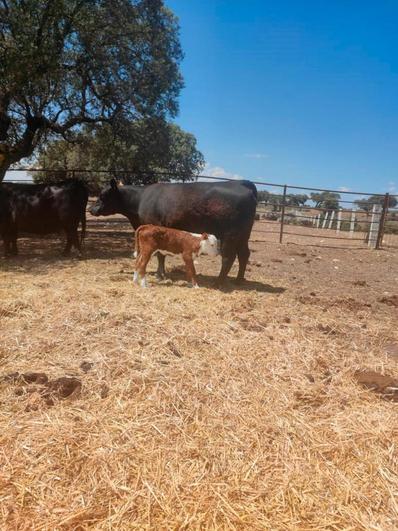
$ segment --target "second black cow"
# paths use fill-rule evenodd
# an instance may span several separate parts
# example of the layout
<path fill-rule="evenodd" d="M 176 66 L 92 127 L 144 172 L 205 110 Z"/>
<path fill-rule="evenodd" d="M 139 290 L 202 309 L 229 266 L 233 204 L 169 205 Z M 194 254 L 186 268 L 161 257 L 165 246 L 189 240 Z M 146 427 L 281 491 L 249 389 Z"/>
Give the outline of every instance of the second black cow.
<path fill-rule="evenodd" d="M 86 223 L 86 207 L 88 199 L 88 192 L 85 184 L 78 180 L 72 179 L 53 184 L 38 184 L 4 183 L 0 185 L 0 233 L 3 239 L 5 255 L 14 255 L 18 254 L 17 241 L 18 235 L 22 232 L 37 234 L 47 234 L 63 230 L 66 234 L 66 244 L 64 250 L 64 255 L 68 255 L 73 245 L 80 252 L 85 233 Z M 80 239 L 78 233 L 79 222 L 82 227 Z"/>
<path fill-rule="evenodd" d="M 238 257 L 239 264 L 238 281 L 243 280 L 250 253 L 248 243 L 255 215 L 257 200 L 257 189 L 251 181 L 235 181 L 211 183 L 207 182 L 180 184 L 159 183 L 146 186 L 117 186 L 116 180 L 112 180 L 109 186 L 102 191 L 96 203 L 89 211 L 95 216 L 119 213 L 127 217 L 135 229 L 143 224 L 159 225 L 199 233 L 205 232 L 215 235 L 221 242 L 222 267 L 219 276 L 219 284 L 223 283 L 229 272 L 236 257 Z M 164 257 L 158 255 L 159 263 L 158 276 L 164 276 Z"/>

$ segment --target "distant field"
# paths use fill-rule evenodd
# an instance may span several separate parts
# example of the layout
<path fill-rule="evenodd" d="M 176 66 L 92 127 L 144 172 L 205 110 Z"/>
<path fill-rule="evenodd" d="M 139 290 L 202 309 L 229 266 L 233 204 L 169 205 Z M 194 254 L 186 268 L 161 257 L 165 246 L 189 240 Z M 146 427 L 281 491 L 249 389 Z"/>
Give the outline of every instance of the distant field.
<path fill-rule="evenodd" d="M 151 275 L 149 289 L 143 290 L 132 285 L 132 236 L 126 225 L 111 224 L 93 225 L 90 220 L 85 259 L 60 259 L 60 239 L 20 239 L 20 258 L 0 261 L 0 529 L 34 530 L 73 529 L 153 529 L 392 530 L 398 527 L 397 394 L 394 390 L 398 376 L 398 252 L 339 249 L 253 241 L 247 282 L 239 289 L 231 282 L 223 292 L 212 288 L 220 260 L 201 259 L 198 266 L 200 291 L 187 288 L 179 259 L 168 260 L 169 280 L 160 283 Z M 74 376 L 77 389 L 65 399 L 61 388 L 44 381 Z M 2 377 L 15 373 L 40 372 L 46 376 L 31 384 L 18 376 Z M 253 240 L 264 239 L 253 232 Z"/>

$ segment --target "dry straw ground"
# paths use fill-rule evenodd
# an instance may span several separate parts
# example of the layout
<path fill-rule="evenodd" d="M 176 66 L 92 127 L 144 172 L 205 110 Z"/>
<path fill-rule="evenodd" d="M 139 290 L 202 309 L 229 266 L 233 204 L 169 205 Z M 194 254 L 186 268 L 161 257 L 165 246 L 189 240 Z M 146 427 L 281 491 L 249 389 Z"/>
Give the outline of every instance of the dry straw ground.
<path fill-rule="evenodd" d="M 217 261 L 202 259 L 199 266 L 201 291 L 187 288 L 177 260 L 168 261 L 173 281 L 158 284 L 153 276 L 148 291 L 133 286 L 130 234 L 88 233 L 86 260 L 59 259 L 57 239 L 21 241 L 21 257 L 0 263 L 0 374 L 42 372 L 52 379 L 73 375 L 83 386 L 67 398 L 49 397 L 45 383 L 27 383 L 21 378 L 3 379 L 0 384 L 0 529 L 36 530 L 87 529 L 212 529 L 327 530 L 356 529 L 390 530 L 398 528 L 397 472 L 398 412 L 393 388 L 379 393 L 360 385 L 355 371 L 373 370 L 382 375 L 398 376 L 397 286 L 398 255 L 384 251 L 319 249 L 294 245 L 254 244 L 247 284 L 241 289 L 214 290 L 210 285 L 218 267 Z"/>

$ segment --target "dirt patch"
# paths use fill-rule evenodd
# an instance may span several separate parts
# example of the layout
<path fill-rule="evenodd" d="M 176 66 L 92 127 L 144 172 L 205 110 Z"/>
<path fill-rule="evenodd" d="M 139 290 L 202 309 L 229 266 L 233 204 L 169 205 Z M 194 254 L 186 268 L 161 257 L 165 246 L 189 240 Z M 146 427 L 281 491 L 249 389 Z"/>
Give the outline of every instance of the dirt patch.
<path fill-rule="evenodd" d="M 47 387 L 48 389 L 48 394 L 54 396 L 58 398 L 66 398 L 72 396 L 76 396 L 80 393 L 82 385 L 81 381 L 74 377 L 61 377 L 57 379 L 49 382 Z"/>
<path fill-rule="evenodd" d="M 389 296 L 385 296 L 379 299 L 380 302 L 387 305 L 395 307 L 398 307 L 398 295 L 393 295 Z"/>
<path fill-rule="evenodd" d="M 383 375 L 372 370 L 356 371 L 354 375 L 356 380 L 360 385 L 381 395 L 385 399 L 397 402 L 398 400 L 398 379 L 396 379 L 387 375 Z"/>
<path fill-rule="evenodd" d="M 367 286 L 367 284 L 365 280 L 357 280 L 353 282 L 352 283 L 353 286 L 358 286 L 363 287 Z"/>
<path fill-rule="evenodd" d="M 368 302 L 360 301 L 350 297 L 327 298 L 323 298 L 317 297 L 314 292 L 308 296 L 306 295 L 302 295 L 296 298 L 298 301 L 303 304 L 315 305 L 323 307 L 325 309 L 329 309 L 336 306 L 352 311 L 356 311 L 361 310 L 365 308 L 371 308 L 372 305 Z"/>
<path fill-rule="evenodd" d="M 44 400 L 47 405 L 54 405 L 54 400 L 59 399 L 63 399 L 71 397 L 75 398 L 80 395 L 82 384 L 80 380 L 74 377 L 61 377 L 50 381 L 47 374 L 39 372 L 32 372 L 20 373 L 10 373 L 2 377 L 0 381 L 4 383 L 20 384 L 15 390 L 15 396 L 31 395 L 34 394 L 35 398 L 29 398 L 28 410 L 36 409 L 39 397 Z M 24 390 L 24 385 L 30 386 Z"/>
<path fill-rule="evenodd" d="M 94 364 L 94 363 L 86 361 L 85 361 L 80 364 L 80 366 L 81 370 L 86 373 L 90 371 L 93 368 Z"/>
<path fill-rule="evenodd" d="M 396 342 L 392 342 L 385 345 L 384 350 L 385 353 L 391 358 L 398 360 L 398 343 Z"/>
<path fill-rule="evenodd" d="M 28 372 L 24 373 L 15 372 L 5 375 L 0 378 L 0 382 L 9 382 L 27 384 L 37 383 L 38 384 L 46 384 L 48 381 L 48 377 L 45 373 L 37 372 Z"/>

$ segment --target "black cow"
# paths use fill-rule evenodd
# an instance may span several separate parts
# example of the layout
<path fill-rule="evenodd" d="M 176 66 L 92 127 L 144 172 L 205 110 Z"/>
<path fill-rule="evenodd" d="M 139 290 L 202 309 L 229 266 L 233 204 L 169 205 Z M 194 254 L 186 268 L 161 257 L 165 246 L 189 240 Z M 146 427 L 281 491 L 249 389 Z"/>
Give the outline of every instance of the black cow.
<path fill-rule="evenodd" d="M 17 239 L 20 232 L 39 234 L 46 234 L 64 230 L 67 238 L 64 255 L 69 255 L 72 245 L 81 253 L 81 244 L 85 236 L 86 220 L 86 207 L 88 199 L 88 192 L 86 186 L 80 181 L 72 179 L 63 182 L 51 184 L 38 184 L 4 183 L 0 185 L 0 233 L 3 239 L 5 255 L 17 255 Z M 78 234 L 78 228 L 80 221 L 82 226 L 80 240 Z"/>
<path fill-rule="evenodd" d="M 89 211 L 95 216 L 105 216 L 117 213 L 125 215 L 135 229 L 142 224 L 154 224 L 194 232 L 215 234 L 221 241 L 222 266 L 218 280 L 220 284 L 225 280 L 237 255 L 239 262 L 238 282 L 243 280 L 250 253 L 248 243 L 255 215 L 257 200 L 257 190 L 254 184 L 249 181 L 235 181 L 211 183 L 207 182 L 180 184 L 159 183 L 146 186 L 117 186 L 116 180 L 111 180 L 110 185 L 103 189 L 95 205 Z M 159 277 L 164 277 L 164 256 L 158 255 L 159 264 L 158 273 Z"/>

